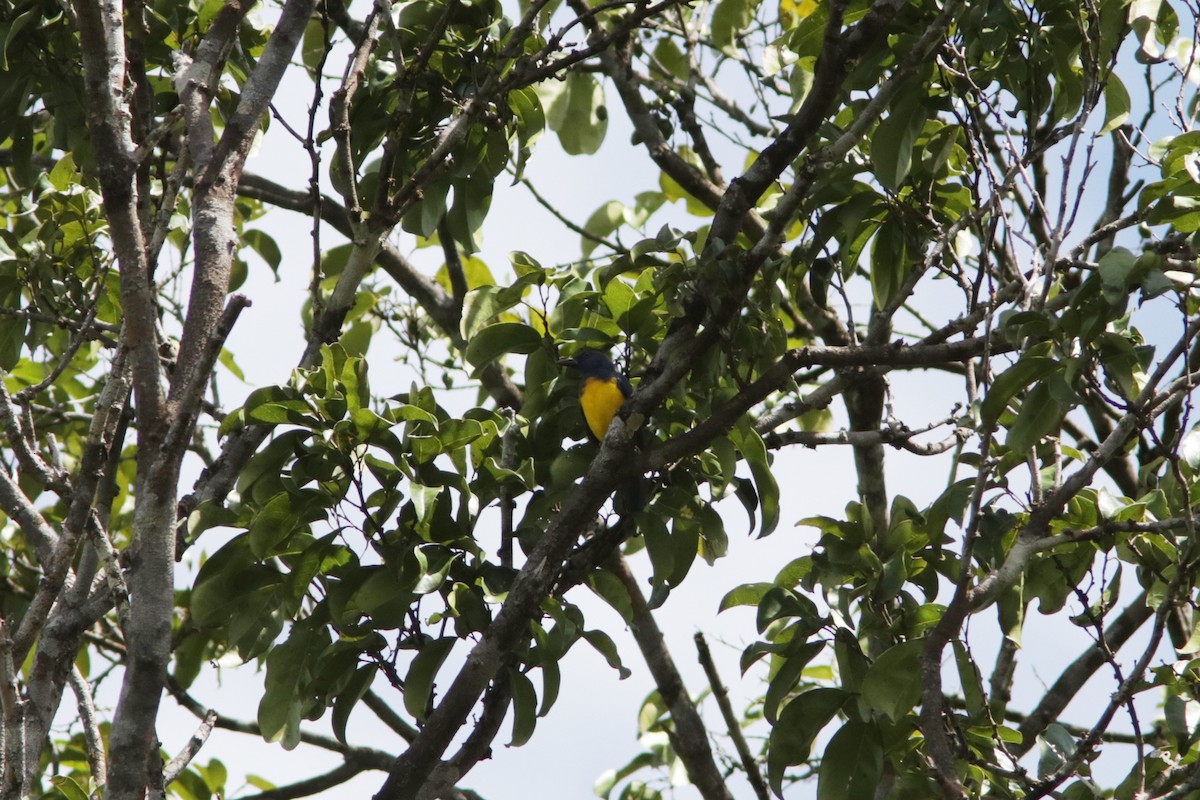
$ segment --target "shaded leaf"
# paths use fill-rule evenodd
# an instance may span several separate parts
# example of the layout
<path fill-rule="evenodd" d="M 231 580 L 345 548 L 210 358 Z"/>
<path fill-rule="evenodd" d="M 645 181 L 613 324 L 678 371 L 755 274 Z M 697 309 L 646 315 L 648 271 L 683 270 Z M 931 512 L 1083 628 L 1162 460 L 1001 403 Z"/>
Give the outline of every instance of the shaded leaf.
<path fill-rule="evenodd" d="M 415 719 L 423 721 L 433 701 L 433 691 L 437 674 L 457 640 L 451 637 L 425 640 L 410 666 L 404 680 L 404 707 Z"/>
<path fill-rule="evenodd" d="M 803 763 L 808 760 L 814 740 L 843 706 L 851 695 L 839 689 L 823 687 L 810 690 L 793 698 L 783 709 L 770 734 L 767 762 L 769 783 L 776 795 L 782 797 L 782 780 L 787 768 Z"/>
<path fill-rule="evenodd" d="M 919 700 L 921 691 L 919 661 L 924 644 L 923 640 L 913 639 L 893 646 L 882 653 L 868 669 L 861 686 L 861 702 L 863 706 L 894 721 L 899 720 L 911 710 Z"/>
<path fill-rule="evenodd" d="M 851 720 L 836 732 L 825 749 L 822 759 L 817 788 L 817 800 L 871 800 L 875 795 L 883 769 L 883 752 L 882 739 L 878 728 L 868 723 Z"/>

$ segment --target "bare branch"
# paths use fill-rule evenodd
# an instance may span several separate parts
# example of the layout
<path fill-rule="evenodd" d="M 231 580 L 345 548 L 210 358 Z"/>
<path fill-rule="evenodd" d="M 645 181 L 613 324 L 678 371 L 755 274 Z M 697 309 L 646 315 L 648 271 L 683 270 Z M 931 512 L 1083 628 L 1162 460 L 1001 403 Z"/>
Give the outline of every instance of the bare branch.
<path fill-rule="evenodd" d="M 103 787 L 107 781 L 107 768 L 104 744 L 92 696 L 91 688 L 78 666 L 73 666 L 70 675 L 70 685 L 76 697 L 80 723 L 83 729 L 86 753 L 92 780 L 98 786 Z"/>
<path fill-rule="evenodd" d="M 195 757 L 206 742 L 216 723 L 217 713 L 213 710 L 208 710 L 196 732 L 192 735 L 179 753 L 166 764 L 163 770 L 163 779 L 164 785 L 168 785 L 179 777 Z"/>
<path fill-rule="evenodd" d="M 491 746 L 505 718 L 512 699 L 511 678 L 507 672 L 501 672 L 484 694 L 481 704 L 481 712 L 463 744 L 453 756 L 434 770 L 423 791 L 428 798 L 440 798 L 446 796 L 457 782 L 479 762 L 491 756 Z"/>
<path fill-rule="evenodd" d="M 673 724 L 672 744 L 687 770 L 689 779 L 706 800 L 729 800 L 732 796 L 716 764 L 708 739 L 707 731 L 688 693 L 655 619 L 628 565 L 619 554 L 614 554 L 606 566 L 617 575 L 629 596 L 633 615 L 629 623 L 631 630 L 660 694 L 670 710 Z"/>
<path fill-rule="evenodd" d="M 205 350 L 194 361 L 194 368 L 187 373 L 193 384 L 181 389 L 178 412 L 164 438 L 164 448 L 171 452 L 179 451 L 185 444 L 195 424 L 201 405 L 199 401 L 203 396 L 213 370 L 216 366 L 222 349 L 238 318 L 243 310 L 251 305 L 251 301 L 241 294 L 234 294 L 229 299 L 222 313 L 205 344 Z"/>
<path fill-rule="evenodd" d="M 749 782 L 759 800 L 768 800 L 770 795 L 754 757 L 750 751 L 741 727 L 740 721 L 732 708 L 727 691 L 722 682 L 704 636 L 699 631 L 694 636 L 700 662 L 704 670 L 726 726 L 726 731 L 732 740 Z"/>
<path fill-rule="evenodd" d="M 989 347 L 1002 351 L 1012 347 L 1006 343 L 990 341 L 988 337 L 978 337 L 948 343 L 910 346 L 897 343 L 868 347 L 836 347 L 812 346 L 788 351 L 776 364 L 761 373 L 759 378 L 747 386 L 725 405 L 686 433 L 650 450 L 648 460 L 651 467 L 660 467 L 686 455 L 702 450 L 716 436 L 730 429 L 740 417 L 756 404 L 784 386 L 794 373 L 801 369 L 815 366 L 836 367 L 876 366 L 893 369 L 967 361 L 980 355 Z"/>
<path fill-rule="evenodd" d="M 302 730 L 300 736 L 301 743 L 310 745 L 341 754 L 350 760 L 363 764 L 364 769 L 387 770 L 393 760 L 393 755 L 377 749 L 345 744 L 332 737 Z M 205 707 L 172 679 L 168 678 L 166 686 L 173 698 L 183 707 L 199 719 L 206 720 L 210 714 L 215 713 L 213 727 L 261 737 L 263 732 L 257 722 L 249 722 L 230 717 Z"/>
<path fill-rule="evenodd" d="M 829 445 L 842 445 L 861 446 L 874 444 L 887 445 L 919 455 L 929 456 L 943 453 L 962 443 L 970 433 L 966 428 L 959 428 L 950 436 L 939 442 L 924 444 L 913 442 L 913 438 L 945 425 L 955 423 L 953 418 L 928 425 L 912 431 L 894 419 L 892 424 L 877 431 L 857 431 L 843 430 L 830 433 L 792 430 L 770 434 L 764 438 L 765 444 L 773 450 L 792 445 L 811 447 Z"/>
<path fill-rule="evenodd" d="M 40 562 L 47 565 L 51 562 L 58 542 L 58 534 L 37 510 L 5 469 L 0 468 L 0 509 L 16 523 L 34 545 Z"/>
<path fill-rule="evenodd" d="M 1037 738 L 1051 722 L 1058 720 L 1068 704 L 1073 700 L 1084 685 L 1107 662 L 1104 650 L 1097 641 L 1091 645 L 1065 669 L 1019 725 L 1022 741 L 1013 748 L 1018 756 L 1027 752 L 1034 746 Z M 1104 629 L 1107 648 L 1117 651 L 1154 615 L 1154 610 L 1147 602 L 1147 595 L 1144 590 L 1126 606 Z"/>
<path fill-rule="evenodd" d="M 292 800 L 317 794 L 343 784 L 354 777 L 371 768 L 366 764 L 356 759 L 348 757 L 346 761 L 324 774 L 247 796 L 242 800 Z"/>
<path fill-rule="evenodd" d="M 398 734 L 406 741 L 411 741 L 417 734 L 417 729 L 413 727 L 394 711 L 391 704 L 372 690 L 368 690 L 363 697 L 363 702 L 385 725 Z"/>

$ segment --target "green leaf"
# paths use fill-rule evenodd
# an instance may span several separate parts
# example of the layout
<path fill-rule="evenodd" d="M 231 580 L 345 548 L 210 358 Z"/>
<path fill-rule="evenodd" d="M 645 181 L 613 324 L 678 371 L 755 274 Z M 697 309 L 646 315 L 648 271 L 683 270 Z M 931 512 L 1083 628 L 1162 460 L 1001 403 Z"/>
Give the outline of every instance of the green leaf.
<path fill-rule="evenodd" d="M 716 46 L 732 55 L 736 54 L 735 41 L 737 36 L 743 32 L 754 19 L 754 15 L 759 5 L 760 0 L 719 0 L 713 12 L 711 27 L 713 42 Z"/>
<path fill-rule="evenodd" d="M 867 709 L 884 716 L 893 721 L 899 721 L 919 702 L 921 689 L 919 661 L 924 642 L 919 638 L 895 645 L 882 653 L 869 668 L 861 686 L 861 704 Z"/>
<path fill-rule="evenodd" d="M 89 800 L 88 793 L 71 777 L 63 775 L 55 775 L 50 778 L 50 783 L 68 800 Z"/>
<path fill-rule="evenodd" d="M 248 528 L 250 550 L 256 558 L 260 559 L 272 552 L 276 546 L 285 541 L 300 525 L 300 516 L 295 512 L 296 502 L 295 497 L 287 492 L 280 492 L 272 497 L 255 515 Z"/>
<path fill-rule="evenodd" d="M 547 112 L 547 122 L 557 133 L 564 151 L 569 155 L 589 155 L 595 153 L 603 142 L 607 129 L 607 113 L 603 88 L 599 81 L 588 72 L 570 71 L 561 90 L 552 101 Z"/>
<path fill-rule="evenodd" d="M 775 663 L 783 663 L 773 674 L 763 701 L 763 716 L 770 722 L 775 722 L 778 708 L 792 692 L 799 682 L 807 665 L 818 655 L 826 649 L 823 641 L 803 642 L 793 642 L 788 645 L 786 656 Z"/>
<path fill-rule="evenodd" d="M 722 612 L 733 607 L 747 605 L 758 605 L 766 593 L 775 586 L 770 583 L 751 583 L 738 586 L 726 593 L 719 605 L 718 611 Z"/>
<path fill-rule="evenodd" d="M 674 560 L 676 556 L 676 550 L 673 544 L 671 532 L 664 520 L 657 515 L 645 515 L 639 526 L 639 533 L 642 537 L 653 569 L 652 583 L 656 589 L 661 586 L 665 586 L 675 569 Z M 660 496 L 658 506 L 664 506 L 664 498 Z M 660 596 L 657 600 L 666 599 Z"/>
<path fill-rule="evenodd" d="M 313 422 L 313 409 L 302 395 L 293 388 L 282 386 L 268 386 L 256 390 L 249 395 L 243 407 L 244 413 L 249 420 L 273 425 L 286 423 L 303 424 Z"/>
<path fill-rule="evenodd" d="M 326 50 L 327 24 L 323 24 L 319 19 L 313 18 L 309 22 L 305 29 L 301 47 L 301 59 L 310 76 L 315 75 L 325 56 Z"/>
<path fill-rule="evenodd" d="M 963 689 L 967 711 L 973 716 L 982 714 L 986 709 L 986 699 L 979 670 L 963 642 L 957 639 L 952 641 L 960 683 Z"/>
<path fill-rule="evenodd" d="M 199 674 L 202 666 L 205 662 L 204 656 L 207 650 L 210 641 L 208 636 L 195 631 L 184 635 L 174 649 L 172 675 L 175 680 L 185 689 L 189 688 Z"/>
<path fill-rule="evenodd" d="M 278 245 L 272 237 L 262 231 L 253 229 L 242 231 L 241 237 L 242 241 L 250 246 L 268 265 L 278 278 L 278 271 L 282 261 L 282 254 Z"/>
<path fill-rule="evenodd" d="M 1013 452 L 1024 453 L 1036 446 L 1041 440 L 1058 429 L 1067 410 L 1065 406 L 1055 398 L 1046 383 L 1038 383 L 1031 390 L 1023 402 L 1016 420 L 1008 432 L 1005 443 Z"/>
<path fill-rule="evenodd" d="M 521 277 L 534 272 L 542 278 L 546 277 L 546 270 L 539 261 L 529 254 L 523 251 L 518 251 L 509 252 L 509 257 L 510 263 L 518 276 Z"/>
<path fill-rule="evenodd" d="M 1056 722 L 1048 725 L 1044 732 L 1036 738 L 1040 749 L 1037 769 L 1038 777 L 1043 778 L 1053 772 L 1075 753 L 1076 745 L 1074 738 L 1067 729 L 1060 724 Z"/>
<path fill-rule="evenodd" d="M 595 629 L 593 630 L 585 630 L 582 635 L 584 639 L 596 649 L 605 659 L 609 666 L 618 671 L 621 681 L 629 677 L 632 673 L 622 662 L 615 643 L 604 631 Z"/>
<path fill-rule="evenodd" d="M 1107 77 L 1104 89 L 1105 111 L 1105 118 L 1104 125 L 1099 132 L 1099 135 L 1107 135 L 1125 123 L 1130 116 L 1131 104 L 1130 97 L 1123 83 L 1116 72 L 1110 72 Z"/>
<path fill-rule="evenodd" d="M 485 327 L 468 342 L 464 354 L 467 360 L 473 367 L 476 375 L 487 365 L 510 353 L 532 354 L 542 344 L 542 338 L 536 330 L 526 324 L 513 322 L 503 322 Z"/>
<path fill-rule="evenodd" d="M 236 362 L 232 353 L 227 348 L 222 348 L 218 357 L 218 362 L 240 381 L 245 382 L 245 374 Z"/>
<path fill-rule="evenodd" d="M 514 89 L 508 96 L 509 105 L 517 120 L 518 157 L 514 172 L 514 184 L 521 180 L 534 144 L 540 137 L 546 126 L 546 116 L 536 90 L 532 88 Z"/>
<path fill-rule="evenodd" d="M 433 235 L 445 214 L 453 177 L 447 173 L 441 173 L 424 186 L 421 195 L 404 214 L 400 225 L 404 231 L 426 238 Z"/>
<path fill-rule="evenodd" d="M 271 649 L 266 658 L 265 692 L 258 707 L 258 720 L 264 739 L 269 742 L 279 742 L 287 749 L 292 749 L 299 741 L 299 729 L 301 717 L 305 710 L 303 700 L 308 693 L 300 690 L 308 679 L 308 663 L 318 658 L 328 643 L 328 635 L 323 628 L 314 628 L 305 624 L 297 624 L 283 643 Z"/>
<path fill-rule="evenodd" d="M 189 542 L 194 542 L 201 533 L 214 527 L 222 525 L 233 525 L 237 519 L 237 515 L 224 504 L 219 504 L 214 500 L 205 500 L 190 514 L 187 520 L 187 533 Z"/>
<path fill-rule="evenodd" d="M 666 172 L 661 172 L 659 178 L 659 185 L 664 197 L 671 202 L 684 199 L 688 213 L 700 217 L 711 217 L 715 211 L 701 200 L 691 194 L 686 190 Z M 700 168 L 702 165 L 696 153 L 688 146 L 680 146 L 677 150 L 678 155 L 691 165 Z"/>
<path fill-rule="evenodd" d="M 593 786 L 593 793 L 598 797 L 607 799 L 618 783 L 641 769 L 654 766 L 656 758 L 652 752 L 644 751 L 635 756 L 632 760 L 619 770 L 611 769 L 605 771 L 598 777 Z"/>
<path fill-rule="evenodd" d="M 807 762 L 816 738 L 845 704 L 850 695 L 840 689 L 823 687 L 807 691 L 795 697 L 784 707 L 770 733 L 767 760 L 768 776 L 771 787 L 777 796 L 782 797 L 782 782 L 786 768 Z"/>
<path fill-rule="evenodd" d="M 0 319 L 0 370 L 10 371 L 16 369 L 21 360 L 27 329 L 27 323 L 22 317 L 13 319 Z M 13 300 L 19 300 L 19 295 Z"/>
<path fill-rule="evenodd" d="M 700 525 L 695 515 L 696 511 L 693 505 L 689 504 L 682 513 L 672 518 L 671 527 L 670 545 L 673 552 L 670 562 L 672 567 L 670 573 L 665 576 L 667 583 L 673 587 L 682 583 L 700 551 Z"/>
<path fill-rule="evenodd" d="M 817 800 L 873 800 L 883 769 L 883 752 L 882 739 L 878 728 L 868 723 L 851 720 L 836 732 L 824 751 L 818 779 Z"/>
<path fill-rule="evenodd" d="M 418 548 L 413 552 L 418 565 L 420 577 L 412 588 L 412 592 L 419 595 L 429 594 L 442 588 L 453 565 L 462 555 L 439 545 L 431 545 Z"/>
<path fill-rule="evenodd" d="M 604 289 L 603 296 L 605 305 L 608 309 L 613 319 L 617 320 L 622 329 L 628 332 L 628 328 L 622 324 L 622 319 L 637 302 L 638 298 L 637 292 L 625 282 L 619 279 L 615 279 L 608 282 Z"/>
<path fill-rule="evenodd" d="M 80 180 L 80 168 L 77 164 L 72 154 L 68 153 L 55 162 L 48 175 L 48 179 L 53 186 L 61 192 L 66 192 Z"/>
<path fill-rule="evenodd" d="M 476 420 L 470 419 L 459 420 L 455 419 L 449 419 L 443 421 L 439 427 L 437 438 L 442 446 L 443 452 L 450 452 L 464 448 L 484 435 L 484 426 Z"/>
<path fill-rule="evenodd" d="M 460 332 L 464 340 L 470 340 L 491 323 L 502 313 L 520 301 L 520 296 L 513 297 L 502 288 L 494 285 L 484 285 L 469 291 L 463 299 L 462 317 L 460 323 Z"/>
<path fill-rule="evenodd" d="M 370 687 L 378 671 L 378 666 L 374 664 L 367 664 L 356 670 L 344 690 L 338 693 L 333 702 L 333 708 L 331 722 L 334 735 L 340 743 L 347 744 L 345 732 L 350 714 Z"/>
<path fill-rule="evenodd" d="M 280 583 L 282 577 L 274 568 L 255 563 L 246 533 L 233 538 L 205 562 L 197 575 L 190 597 L 190 616 L 193 623 L 200 628 L 223 626 L 232 616 L 245 607 L 247 597 L 257 590 Z"/>
<path fill-rule="evenodd" d="M 654 690 L 644 700 L 638 714 L 638 731 L 642 733 L 661 730 L 663 718 L 669 711 L 669 707 L 658 691 Z"/>
<path fill-rule="evenodd" d="M 625 207 L 620 201 L 612 200 L 597 208 L 584 224 L 584 230 L 592 236 L 581 236 L 581 243 L 582 255 L 587 258 L 600 244 L 595 238 L 605 238 L 619 229 L 625 223 Z"/>
<path fill-rule="evenodd" d="M 1138 55 L 1152 62 L 1162 58 L 1164 46 L 1172 41 L 1178 28 L 1178 17 L 1168 2 L 1161 0 L 1136 0 L 1129 7 L 1129 20 L 1141 44 L 1141 49 Z"/>
<path fill-rule="evenodd" d="M 687 57 L 673 39 L 669 37 L 662 37 L 654 47 L 654 59 L 651 65 L 651 72 L 657 76 L 674 78 L 683 81 L 687 80 L 690 68 Z"/>
<path fill-rule="evenodd" d="M 404 704 L 407 711 L 419 721 L 424 721 L 432 702 L 432 693 L 437 673 L 458 639 L 451 637 L 425 640 L 411 664 L 404 681 Z"/>
<path fill-rule="evenodd" d="M 901 222 L 889 219 L 880 225 L 872 241 L 870 262 L 871 266 L 870 276 L 874 302 L 877 308 L 888 307 L 893 301 L 909 270 L 909 260 L 907 236 Z"/>
<path fill-rule="evenodd" d="M 1181 439 L 1179 447 L 1179 456 L 1192 470 L 1200 471 L 1200 425 L 1196 425 Z"/>
<path fill-rule="evenodd" d="M 595 570 L 588 576 L 587 581 L 588 586 L 617 612 L 627 625 L 633 618 L 632 603 L 627 589 L 621 580 L 611 573 L 605 570 Z"/>
<path fill-rule="evenodd" d="M 1129 250 L 1123 247 L 1114 247 L 1101 258 L 1098 263 L 1098 270 L 1101 280 L 1105 298 L 1109 302 L 1114 305 L 1120 304 L 1128 292 L 1128 288 L 1136 282 L 1135 277 L 1138 267 L 1137 259 Z"/>
<path fill-rule="evenodd" d="M 545 717 L 551 710 L 558 697 L 561 686 L 561 672 L 560 663 L 556 661 L 549 661 L 541 666 L 543 678 L 543 696 L 537 713 L 537 717 Z"/>
<path fill-rule="evenodd" d="M 509 669 L 508 674 L 512 691 L 512 700 L 513 716 L 512 735 L 508 747 L 518 747 L 526 743 L 532 735 L 536 726 L 537 714 L 537 700 L 536 691 L 533 684 L 525 674 L 515 669 Z"/>
<path fill-rule="evenodd" d="M 785 587 L 769 586 L 759 603 L 756 622 L 759 633 L 763 633 L 775 621 L 784 618 L 795 618 L 809 623 L 809 633 L 814 632 L 822 627 L 824 620 L 813 601 L 804 595 Z"/>
<path fill-rule="evenodd" d="M 861 692 L 862 684 L 870 667 L 870 663 L 863 651 L 861 645 L 853 632 L 846 628 L 840 627 L 835 631 L 834 646 L 834 652 L 843 687 L 849 691 L 856 692 Z"/>
<path fill-rule="evenodd" d="M 42 6 L 36 3 L 31 5 L 28 9 L 18 15 L 8 27 L 0 53 L 0 72 L 7 72 L 10 67 L 8 59 L 8 53 L 22 30 L 30 24 L 40 22 L 42 18 Z"/>
<path fill-rule="evenodd" d="M 410 606 L 413 596 L 411 584 L 416 582 L 412 576 L 405 576 L 411 579 L 400 583 L 385 567 L 370 566 L 357 569 L 354 573 L 353 592 L 346 597 L 341 607 L 341 612 L 348 615 L 368 614 L 376 627 L 386 629 L 401 626 L 410 611 Z"/>
<path fill-rule="evenodd" d="M 1016 394 L 1031 384 L 1046 377 L 1060 366 L 1055 359 L 1044 356 L 1026 356 L 994 379 L 981 404 L 980 411 L 982 426 L 987 427 L 994 425 Z"/>
<path fill-rule="evenodd" d="M 779 503 L 780 497 L 779 488 L 772 470 L 769 453 L 762 439 L 749 424 L 743 421 L 731 431 L 730 438 L 749 466 L 757 491 L 762 520 L 758 536 L 765 537 L 774 531 L 778 524 L 780 513 Z"/>
<path fill-rule="evenodd" d="M 477 252 L 479 248 L 476 235 L 482 226 L 491 205 L 494 180 L 485 171 L 481 170 L 466 177 L 453 182 L 453 202 L 446 214 L 446 223 L 454 240 L 468 255 Z"/>
<path fill-rule="evenodd" d="M 871 153 L 874 172 L 882 185 L 893 191 L 898 190 L 910 171 L 915 144 L 924 126 L 926 113 L 915 92 L 909 92 L 901 95 L 899 100 L 892 106 L 887 117 L 880 122 L 872 136 Z"/>

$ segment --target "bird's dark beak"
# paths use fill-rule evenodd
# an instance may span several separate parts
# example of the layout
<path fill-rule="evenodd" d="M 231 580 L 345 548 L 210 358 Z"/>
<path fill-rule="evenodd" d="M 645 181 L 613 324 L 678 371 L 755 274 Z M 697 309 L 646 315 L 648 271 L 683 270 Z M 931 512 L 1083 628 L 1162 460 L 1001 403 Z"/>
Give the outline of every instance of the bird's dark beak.
<path fill-rule="evenodd" d="M 557 360 L 557 364 L 560 366 L 569 367 L 577 367 L 577 363 L 576 359 L 572 358 L 565 358 Z"/>

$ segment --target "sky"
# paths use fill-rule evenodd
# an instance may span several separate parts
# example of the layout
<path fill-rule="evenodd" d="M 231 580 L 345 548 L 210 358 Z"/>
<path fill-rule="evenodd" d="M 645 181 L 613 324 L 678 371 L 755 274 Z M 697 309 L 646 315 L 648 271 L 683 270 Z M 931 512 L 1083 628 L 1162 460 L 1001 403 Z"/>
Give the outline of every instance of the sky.
<path fill-rule="evenodd" d="M 759 540 L 747 532 L 746 516 L 737 503 L 725 505 L 730 554 L 710 568 L 700 560 L 656 615 L 690 692 L 696 694 L 706 687 L 691 638 L 698 630 L 706 635 L 738 711 L 765 689 L 760 670 L 740 677 L 737 656 L 755 637 L 753 609 L 739 608 L 717 615 L 719 599 L 736 584 L 771 580 L 782 565 L 811 549 L 818 533 L 794 522 L 815 515 L 840 516 L 857 494 L 851 450 L 841 446 L 816 450 L 793 448 L 778 455 L 775 468 L 782 495 L 782 524 L 772 536 Z M 462 782 L 489 800 L 590 798 L 592 784 L 604 770 L 622 765 L 638 753 L 637 709 L 654 686 L 632 640 L 616 613 L 581 588 L 570 595 L 584 609 L 589 625 L 612 633 L 631 676 L 625 681 L 582 641 L 564 662 L 561 698 L 525 747 L 506 748 L 507 729 L 497 738 L 493 759 L 482 763 Z M 280 210 L 257 224 L 276 239 L 284 255 L 278 281 L 261 262 L 254 261 L 243 292 L 252 299 L 228 342 L 249 382 L 223 381 L 223 402 L 230 408 L 257 386 L 285 383 L 302 350 L 302 333 L 296 312 L 306 295 L 311 253 L 308 219 Z M 629 147 L 629 125 L 613 106 L 606 143 L 596 155 L 567 157 L 552 134 L 541 138 L 527 175 L 564 214 L 580 222 L 611 198 L 632 204 L 634 194 L 657 185 L 657 170 L 641 150 Z M 501 179 L 483 232 L 481 256 L 500 280 L 507 274 L 507 253 L 521 249 L 543 263 L 562 263 L 578 256 L 580 240 L 537 205 L 522 186 L 510 186 Z M 290 752 L 254 737 L 217 730 L 197 760 L 220 759 L 230 771 L 229 791 L 237 790 L 245 774 L 256 774 L 284 784 L 333 768 L 341 759 L 309 747 Z M 1019 663 L 1018 686 L 1045 687 L 1089 641 L 1084 632 L 1034 616 L 1027 623 L 1023 647 L 1038 660 L 1036 672 L 1025 657 Z M 912 427 L 947 417 L 959 388 L 947 379 L 914 374 L 893 376 L 894 414 Z M 194 696 L 237 718 L 254 719 L 263 676 L 252 664 L 206 674 L 196 685 Z M 889 492 L 910 496 L 920 508 L 933 500 L 951 479 L 948 458 L 922 458 L 900 451 L 888 451 L 887 474 Z M 292 186 L 301 185 L 297 170 L 308 170 L 305 153 L 274 124 L 267 143 L 247 164 L 247 170 Z M 370 350 L 372 389 L 382 396 L 407 389 L 412 378 L 385 332 L 379 332 Z M 196 720 L 165 697 L 160 736 L 167 752 L 176 753 L 196 727 Z M 350 741 L 398 752 L 402 743 L 361 708 L 350 720 Z M 291 74 L 279 96 L 278 109 L 293 126 L 301 129 L 310 85 L 298 71 Z M 1105 701 L 1108 690 L 1102 686 L 1077 700 L 1064 715 L 1071 721 L 1089 725 L 1096 703 Z M 370 796 L 383 780 L 380 773 L 368 772 L 322 798 Z M 431 273 L 441 264 L 435 250 L 415 251 L 412 236 L 400 235 L 393 242 Z M 686 229 L 699 223 L 670 205 L 646 223 L 651 233 L 667 221 Z M 971 638 L 977 660 L 986 672 L 998 644 L 982 634 Z M 815 782 L 792 788 L 789 798 L 815 797 Z M 177 584 L 188 586 L 197 551 L 184 564 Z M 753 796 L 739 777 L 730 787 L 739 800 Z M 203 541 L 201 551 L 212 553 L 223 540 L 217 533 Z M 712 702 L 706 702 L 701 713 L 719 728 Z M 685 785 L 673 793 L 682 800 L 700 796 Z M 340 236 L 326 228 L 323 246 L 340 243 Z M 845 424 L 840 405 L 835 404 L 835 428 Z M 644 556 L 632 562 L 645 579 Z M 937 296 L 927 299 L 936 308 L 943 300 Z M 1142 722 L 1155 716 L 1147 707 Z"/>

